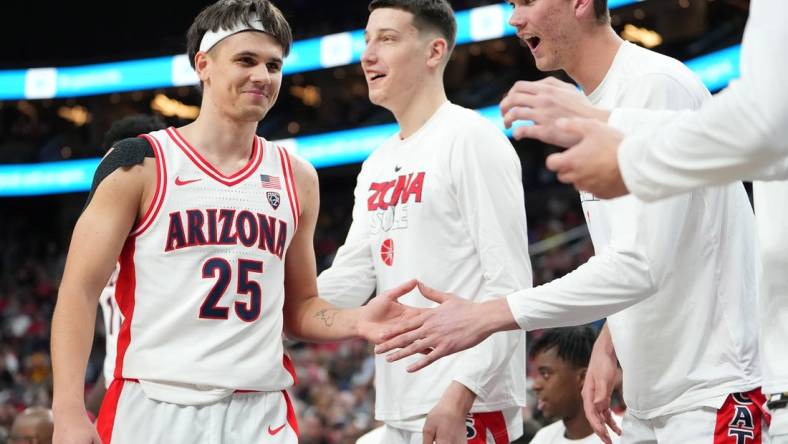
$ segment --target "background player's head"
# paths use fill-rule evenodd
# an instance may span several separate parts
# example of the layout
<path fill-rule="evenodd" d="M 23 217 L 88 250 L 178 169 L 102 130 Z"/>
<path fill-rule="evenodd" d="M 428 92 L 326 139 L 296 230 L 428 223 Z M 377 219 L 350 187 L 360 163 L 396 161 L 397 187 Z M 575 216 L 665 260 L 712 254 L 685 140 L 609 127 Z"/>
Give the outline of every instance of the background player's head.
<path fill-rule="evenodd" d="M 138 114 L 119 119 L 113 123 L 108 131 L 104 134 L 103 143 L 104 151 L 108 150 L 117 142 L 124 139 L 136 137 L 139 135 L 148 133 L 165 128 L 167 124 L 160 116 L 145 114 Z"/>
<path fill-rule="evenodd" d="M 553 71 L 566 69 L 576 57 L 576 52 L 581 50 L 581 41 L 598 31 L 610 28 L 610 18 L 607 0 L 508 0 L 513 7 L 509 23 L 516 28 L 518 37 L 530 50 L 534 57 L 537 68 L 543 71 Z"/>
<path fill-rule="evenodd" d="M 203 90 L 203 112 L 208 108 L 235 121 L 258 122 L 264 117 L 277 100 L 282 80 L 282 64 L 292 45 L 292 30 L 279 9 L 267 0 L 220 0 L 202 11 L 195 19 L 187 33 L 187 49 L 190 60 L 199 77 Z"/>
<path fill-rule="evenodd" d="M 8 440 L 9 444 L 51 444 L 54 427 L 53 420 L 53 416 L 51 410 L 40 407 L 32 407 L 25 410 L 16 417 L 11 428 Z"/>
<path fill-rule="evenodd" d="M 456 22 L 452 8 L 446 0 L 373 0 L 369 6 L 370 14 L 365 31 L 367 46 L 362 56 L 362 64 L 369 89 L 369 96 L 371 101 L 396 113 L 397 109 L 410 102 L 411 98 L 426 88 L 443 88 L 442 76 L 455 44 L 456 32 Z"/>
<path fill-rule="evenodd" d="M 533 388 L 538 397 L 538 407 L 546 417 L 565 419 L 572 418 L 578 415 L 584 415 L 581 392 L 588 364 L 596 337 L 594 331 L 589 327 L 571 327 L 546 330 L 537 340 L 533 342 L 529 350 L 529 355 L 537 369 L 537 374 L 533 382 Z"/>

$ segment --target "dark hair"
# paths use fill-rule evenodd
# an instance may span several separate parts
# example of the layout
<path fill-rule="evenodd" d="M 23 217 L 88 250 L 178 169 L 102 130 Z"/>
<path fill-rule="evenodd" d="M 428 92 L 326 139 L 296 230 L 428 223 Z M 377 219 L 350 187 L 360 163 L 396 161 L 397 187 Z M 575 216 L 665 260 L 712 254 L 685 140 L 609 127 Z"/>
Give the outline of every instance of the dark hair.
<path fill-rule="evenodd" d="M 136 115 L 128 116 L 118 120 L 113 123 L 110 128 L 104 135 L 102 144 L 105 150 L 109 150 L 118 141 L 165 128 L 167 125 L 165 121 L 158 116 L 145 114 L 138 114 Z"/>
<path fill-rule="evenodd" d="M 593 3 L 594 11 L 597 23 L 601 25 L 608 24 L 610 23 L 610 16 L 608 6 L 608 0 L 594 0 Z"/>
<path fill-rule="evenodd" d="M 293 39 L 290 26 L 279 9 L 267 0 L 220 0 L 202 10 L 194 20 L 187 33 L 187 52 L 191 65 L 195 68 L 195 57 L 205 32 L 230 28 L 240 21 L 247 25 L 251 26 L 251 20 L 258 17 L 267 31 L 282 47 L 284 56 L 289 54 Z"/>
<path fill-rule="evenodd" d="M 542 335 L 531 344 L 528 354 L 532 359 L 537 355 L 553 348 L 557 348 L 557 356 L 564 361 L 571 364 L 577 368 L 587 367 L 589 362 L 596 336 L 595 332 L 592 328 L 585 326 L 580 327 L 573 327 L 549 329 L 544 331 Z"/>
<path fill-rule="evenodd" d="M 413 14 L 413 25 L 420 31 L 427 29 L 436 31 L 445 38 L 448 44 L 448 53 L 451 53 L 455 45 L 457 27 L 454 13 L 450 4 L 445 0 L 372 0 L 368 7 L 370 12 L 382 8 L 390 8 L 399 9 Z"/>

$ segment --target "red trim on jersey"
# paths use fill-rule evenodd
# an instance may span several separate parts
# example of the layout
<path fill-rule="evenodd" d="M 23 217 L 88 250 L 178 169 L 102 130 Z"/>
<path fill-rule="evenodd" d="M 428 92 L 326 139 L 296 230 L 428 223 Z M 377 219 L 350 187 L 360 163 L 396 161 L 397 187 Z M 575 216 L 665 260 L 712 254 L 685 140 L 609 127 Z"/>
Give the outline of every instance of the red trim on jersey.
<path fill-rule="evenodd" d="M 167 170 L 162 148 L 157 139 L 146 134 L 141 136 L 147 140 L 154 150 L 155 155 L 157 179 L 156 186 L 156 190 L 152 200 L 145 214 L 138 224 L 131 230 L 130 236 L 137 236 L 150 227 L 157 216 L 161 208 L 166 194 L 167 182 Z"/>
<path fill-rule="evenodd" d="M 749 444 L 762 444 L 762 422 L 770 423 L 770 416 L 765 411 L 766 399 L 759 388 L 746 393 L 732 394 L 728 396 L 723 405 L 717 412 L 717 417 L 714 434 L 714 444 L 736 444 L 742 442 Z"/>
<path fill-rule="evenodd" d="M 493 438 L 495 444 L 507 444 L 511 441 L 509 439 L 506 421 L 501 411 L 487 412 L 473 413 L 469 419 L 473 421 L 473 429 L 475 433 L 473 437 L 469 437 L 467 443 L 470 444 L 487 444 L 487 432 L 489 431 Z"/>
<path fill-rule="evenodd" d="M 277 146 L 280 156 L 280 160 L 283 173 L 285 177 L 285 182 L 289 200 L 294 220 L 294 233 L 297 229 L 299 224 L 300 212 L 300 208 L 296 190 L 295 182 L 289 155 L 284 148 Z"/>
<path fill-rule="evenodd" d="M 298 384 L 298 380 L 296 372 L 294 365 L 288 355 L 285 353 L 283 356 L 283 366 L 288 373 L 290 374 L 293 379 L 293 385 Z"/>
<path fill-rule="evenodd" d="M 116 359 L 114 373 L 115 380 L 123 378 L 123 361 L 131 340 L 131 333 L 130 329 L 135 305 L 136 275 L 134 264 L 135 242 L 136 238 L 129 238 L 124 245 L 119 259 L 120 265 L 120 271 L 116 285 L 116 290 L 115 294 L 118 307 L 124 317 L 118 336 L 116 348 Z"/>
<path fill-rule="evenodd" d="M 292 403 L 287 391 L 283 390 L 282 391 L 287 407 L 287 421 L 296 434 L 299 439 L 300 437 L 300 433 L 296 415 L 295 410 Z"/>
<path fill-rule="evenodd" d="M 96 429 L 103 444 L 110 444 L 116 416 L 119 399 L 123 389 L 125 381 L 121 379 L 114 379 L 110 385 L 103 399 L 96 424 Z"/>
<path fill-rule="evenodd" d="M 169 136 L 173 141 L 195 165 L 213 179 L 227 186 L 234 186 L 251 176 L 257 169 L 262 162 L 263 154 L 261 145 L 258 140 L 257 136 L 253 137 L 252 152 L 249 160 L 245 166 L 235 173 L 229 176 L 222 173 L 209 162 L 180 134 L 176 128 L 170 126 L 166 131 Z"/>

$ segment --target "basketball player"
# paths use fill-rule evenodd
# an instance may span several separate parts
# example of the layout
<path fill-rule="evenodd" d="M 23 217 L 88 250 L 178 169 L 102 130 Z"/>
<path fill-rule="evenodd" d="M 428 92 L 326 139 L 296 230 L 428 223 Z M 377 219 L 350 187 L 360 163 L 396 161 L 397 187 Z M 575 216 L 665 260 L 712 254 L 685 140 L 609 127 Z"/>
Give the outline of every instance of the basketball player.
<path fill-rule="evenodd" d="M 86 406 L 89 412 L 97 415 L 105 392 L 113 378 L 117 337 L 121 323 L 121 315 L 114 297 L 119 265 L 117 265 L 99 298 L 99 306 L 101 310 L 104 323 L 105 341 L 105 348 L 106 352 L 103 367 L 103 372 L 86 396 Z M 159 116 L 140 114 L 125 117 L 114 122 L 104 136 L 103 146 L 106 151 L 110 150 L 114 145 L 122 140 L 165 128 L 166 124 Z"/>
<path fill-rule="evenodd" d="M 531 268 L 527 252 L 526 221 L 519 159 L 505 136 L 476 113 L 448 102 L 442 78 L 454 44 L 456 25 L 453 12 L 447 0 L 373 0 L 365 33 L 367 44 L 361 61 L 368 85 L 370 101 L 393 112 L 400 130 L 367 158 L 358 177 L 352 223 L 344 245 L 339 250 L 332 266 L 318 277 L 319 295 L 341 306 L 361 306 L 373 292 L 414 277 L 484 301 L 531 284 Z M 416 376 L 405 371 L 407 363 L 388 363 L 379 356 L 376 360 L 376 418 L 386 423 L 383 441 L 387 444 L 442 443 L 508 443 L 522 434 L 521 407 L 525 401 L 524 372 L 524 337 L 521 331 L 499 335 Z M 414 291 L 401 301 L 424 308 L 433 304 Z"/>
<path fill-rule="evenodd" d="M 431 347 L 436 357 L 474 343 L 495 330 L 521 327 L 526 330 L 583 323 L 609 316 L 599 348 L 611 351 L 599 357 L 615 364 L 616 354 L 624 373 L 624 396 L 628 409 L 623 421 L 623 443 L 652 442 L 669 443 L 712 442 L 715 436 L 740 433 L 760 442 L 762 417 L 756 321 L 746 312 L 757 303 L 755 224 L 746 194 L 741 183 L 695 191 L 658 204 L 645 204 L 634 198 L 602 200 L 588 193 L 581 193 L 582 205 L 596 254 L 589 262 L 564 277 L 543 286 L 508 295 L 507 302 L 496 300 L 479 306 L 425 289 L 426 295 L 446 302 L 422 327 L 393 345 L 403 345 L 420 338 L 418 343 L 395 354 L 392 359 Z M 574 116 L 594 105 L 605 108 L 620 106 L 656 109 L 698 109 L 710 94 L 685 66 L 672 59 L 622 41 L 610 27 L 606 0 L 516 0 L 510 22 L 533 55 L 540 71 L 565 70 L 587 94 L 587 100 L 573 87 L 554 80 L 516 84 L 501 105 L 507 122 L 524 118 L 540 120 Z M 608 409 L 603 409 L 603 418 L 591 416 L 590 422 L 607 443 L 609 438 L 600 418 L 608 421 L 615 430 Z M 544 112 L 552 99 L 568 95 L 581 105 L 549 108 L 554 114 Z M 739 425 L 738 406 L 747 411 L 747 422 Z M 732 428 L 718 431 L 717 423 L 729 424 Z M 593 391 L 594 379 L 586 382 L 586 391 Z M 596 373 L 592 364 L 588 376 Z M 604 401 L 609 406 L 609 390 Z M 392 343 L 379 349 L 387 351 Z"/>
<path fill-rule="evenodd" d="M 221 0 L 202 11 L 188 31 L 187 48 L 203 88 L 202 112 L 196 121 L 181 128 L 170 128 L 117 144 L 101 164 L 118 166 L 105 177 L 98 177 L 96 188 L 74 231 L 52 326 L 52 349 L 54 376 L 55 443 L 296 443 L 297 423 L 285 389 L 295 382 L 292 365 L 283 351 L 282 333 L 305 340 L 333 341 L 351 337 L 378 338 L 384 321 L 402 321 L 408 314 L 389 293 L 358 310 L 339 310 L 317 297 L 313 235 L 318 207 L 317 173 L 307 163 L 255 135 L 257 125 L 276 101 L 282 78 L 281 66 L 292 41 L 290 28 L 279 10 L 266 0 Z M 83 400 L 83 380 L 91 343 L 97 300 L 119 257 L 121 262 L 115 297 L 124 317 L 118 339 L 114 379 L 103 401 L 96 428 L 88 421 Z"/>
<path fill-rule="evenodd" d="M 537 371 L 533 384 L 533 389 L 538 397 L 538 407 L 546 417 L 558 420 L 538 431 L 530 444 L 590 444 L 603 442 L 594 433 L 583 410 L 583 400 L 581 394 L 596 335 L 590 327 L 569 327 L 547 330 L 529 347 L 529 354 Z"/>
<path fill-rule="evenodd" d="M 786 55 L 788 32 L 783 20 L 788 14 L 788 2 L 781 0 L 753 0 L 741 48 L 741 77 L 716 96 L 700 112 L 660 113 L 622 109 L 612 111 L 608 123 L 614 127 L 637 125 L 642 129 L 624 138 L 620 132 L 595 122 L 583 121 L 564 122 L 561 132 L 572 134 L 566 143 L 550 140 L 572 149 L 548 157 L 548 167 L 557 172 L 561 180 L 602 196 L 615 197 L 629 192 L 646 201 L 661 199 L 701 186 L 740 179 L 753 180 L 754 200 L 764 269 L 759 315 L 764 376 L 763 390 L 768 396 L 772 420 L 769 431 L 773 442 L 788 443 L 788 360 L 784 351 L 788 336 L 788 282 L 785 275 L 788 264 L 788 209 L 784 203 L 788 188 L 788 89 L 780 87 L 788 70 Z"/>

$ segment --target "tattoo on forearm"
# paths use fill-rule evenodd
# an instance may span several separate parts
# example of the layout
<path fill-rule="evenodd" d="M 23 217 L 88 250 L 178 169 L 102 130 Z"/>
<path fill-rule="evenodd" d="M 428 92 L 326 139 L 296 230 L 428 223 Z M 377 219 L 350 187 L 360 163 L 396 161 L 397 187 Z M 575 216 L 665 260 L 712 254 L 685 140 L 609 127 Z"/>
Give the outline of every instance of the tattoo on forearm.
<path fill-rule="evenodd" d="M 335 320 L 338 310 L 336 309 L 322 309 L 315 313 L 315 317 L 322 321 L 326 327 L 333 327 Z"/>

